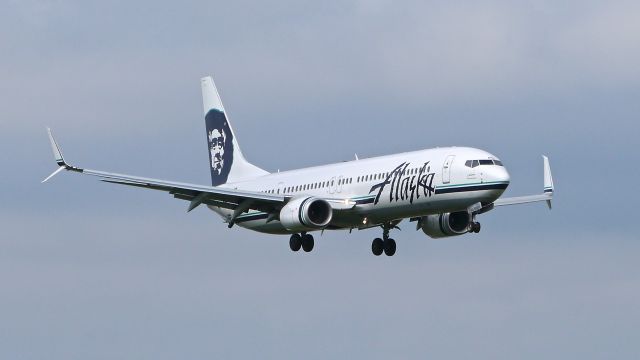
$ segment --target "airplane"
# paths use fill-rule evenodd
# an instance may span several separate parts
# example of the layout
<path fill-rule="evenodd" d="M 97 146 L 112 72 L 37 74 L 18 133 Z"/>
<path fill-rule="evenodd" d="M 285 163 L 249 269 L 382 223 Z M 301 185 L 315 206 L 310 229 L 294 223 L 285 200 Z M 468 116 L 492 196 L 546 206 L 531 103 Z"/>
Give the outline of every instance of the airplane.
<path fill-rule="evenodd" d="M 106 172 L 76 167 L 66 161 L 49 128 L 48 134 L 55 160 L 59 168 L 41 182 L 44 183 L 63 170 L 97 177 L 105 182 L 167 192 L 177 199 L 188 201 L 188 213 L 202 204 L 222 217 L 230 229 L 235 225 L 262 233 L 290 235 L 289 244 L 291 250 L 309 252 L 315 247 L 312 232 L 330 230 L 361 230 L 380 227 L 383 235 L 372 240 L 371 250 L 374 255 L 393 256 L 396 252 L 396 242 L 389 234 L 405 219 L 416 223 L 416 230 L 421 230 L 430 238 L 441 238 L 479 232 L 482 228 L 476 217 L 497 207 L 502 206 L 546 201 L 550 210 L 554 191 L 553 181 L 548 158 L 543 156 L 543 192 L 535 195 L 501 198 L 510 181 L 509 173 L 498 157 L 486 151 L 469 147 L 442 147 L 370 158 L 349 161 L 320 166 L 270 173 L 252 164 L 245 158 L 227 115 L 212 77 L 208 76 L 201 79 L 203 103 L 211 180 L 211 186 L 168 181 Z"/>

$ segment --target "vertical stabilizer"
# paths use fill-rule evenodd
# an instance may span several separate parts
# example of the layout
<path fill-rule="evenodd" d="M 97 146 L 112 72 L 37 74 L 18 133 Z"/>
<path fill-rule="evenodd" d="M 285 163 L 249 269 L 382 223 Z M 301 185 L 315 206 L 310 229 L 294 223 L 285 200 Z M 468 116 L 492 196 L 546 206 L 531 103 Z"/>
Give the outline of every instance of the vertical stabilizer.
<path fill-rule="evenodd" d="M 212 77 L 208 76 L 201 79 L 203 101 L 207 138 L 209 157 L 209 165 L 211 173 L 212 185 L 215 186 L 224 184 L 228 182 L 235 182 L 268 174 L 268 172 L 255 166 L 247 161 L 244 157 L 240 149 L 237 138 L 234 133 L 217 90 L 213 81 Z"/>

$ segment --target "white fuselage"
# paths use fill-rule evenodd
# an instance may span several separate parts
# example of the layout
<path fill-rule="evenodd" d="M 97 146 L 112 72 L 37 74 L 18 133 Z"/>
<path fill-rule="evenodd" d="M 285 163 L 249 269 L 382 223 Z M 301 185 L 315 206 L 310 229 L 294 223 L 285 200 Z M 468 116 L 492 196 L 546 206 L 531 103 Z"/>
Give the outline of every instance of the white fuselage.
<path fill-rule="evenodd" d="M 399 219 L 464 210 L 477 203 L 489 204 L 501 196 L 509 183 L 509 174 L 496 157 L 486 151 L 465 147 L 447 147 L 430 149 L 338 163 L 275 173 L 243 181 L 225 184 L 221 187 L 295 196 L 315 196 L 325 198 L 348 199 L 356 202 L 359 206 L 342 211 L 329 228 L 338 229 L 364 228 Z M 276 220 L 268 219 L 268 213 L 250 210 L 236 218 L 235 222 L 240 226 L 257 231 L 269 233 L 291 233 Z M 213 206 L 208 207 L 228 219 L 233 211 Z M 477 164 L 469 165 L 474 160 L 484 160 L 485 164 Z"/>

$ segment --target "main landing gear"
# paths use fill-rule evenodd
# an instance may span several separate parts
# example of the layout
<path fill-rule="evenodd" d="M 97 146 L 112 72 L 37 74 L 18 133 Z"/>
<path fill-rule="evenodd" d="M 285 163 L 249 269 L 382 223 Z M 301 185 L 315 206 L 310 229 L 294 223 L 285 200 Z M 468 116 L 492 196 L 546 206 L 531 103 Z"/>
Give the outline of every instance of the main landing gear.
<path fill-rule="evenodd" d="M 302 234 L 293 234 L 291 235 L 289 244 L 292 251 L 297 252 L 302 248 L 305 252 L 309 252 L 313 250 L 314 244 L 314 239 L 312 235 L 303 232 Z"/>
<path fill-rule="evenodd" d="M 380 256 L 383 252 L 388 256 L 393 256 L 396 251 L 396 244 L 395 240 L 389 237 L 389 230 L 394 227 L 388 224 L 382 225 L 383 231 L 383 238 L 377 238 L 373 240 L 372 245 L 372 253 L 376 256 Z"/>

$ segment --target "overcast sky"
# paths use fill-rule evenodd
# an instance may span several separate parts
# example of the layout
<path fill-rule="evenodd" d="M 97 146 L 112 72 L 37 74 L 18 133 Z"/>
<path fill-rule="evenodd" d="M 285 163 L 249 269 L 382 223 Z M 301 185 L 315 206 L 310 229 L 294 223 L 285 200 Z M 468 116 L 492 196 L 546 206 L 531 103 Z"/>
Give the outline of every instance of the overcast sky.
<path fill-rule="evenodd" d="M 633 359 L 640 358 L 640 242 L 635 222 L 639 200 L 636 189 L 640 103 L 640 4 L 636 1 L 314 1 L 215 1 L 173 2 L 3 0 L 0 4 L 0 247 L 0 359 L 357 358 L 538 359 L 542 358 Z M 199 78 L 213 74 L 244 152 L 251 161 L 270 171 L 320 164 L 438 146 L 467 144 L 499 155 L 511 173 L 510 197 L 542 191 L 542 154 L 549 155 L 557 191 L 552 212 L 543 203 L 498 209 L 482 216 L 482 233 L 433 241 L 406 222 L 393 234 L 399 249 L 393 258 L 371 256 L 370 243 L 380 230 L 324 233 L 311 254 L 291 253 L 287 238 L 228 228 L 213 213 L 201 207 L 187 215 L 187 204 L 166 194 L 116 186 L 72 174 L 60 175 L 44 185 L 39 182 L 55 169 L 44 127 L 52 127 L 68 161 L 83 167 L 203 184 L 209 181 Z"/>

